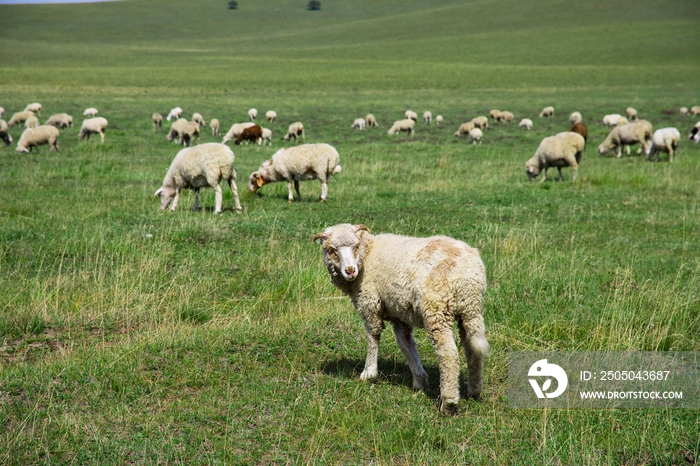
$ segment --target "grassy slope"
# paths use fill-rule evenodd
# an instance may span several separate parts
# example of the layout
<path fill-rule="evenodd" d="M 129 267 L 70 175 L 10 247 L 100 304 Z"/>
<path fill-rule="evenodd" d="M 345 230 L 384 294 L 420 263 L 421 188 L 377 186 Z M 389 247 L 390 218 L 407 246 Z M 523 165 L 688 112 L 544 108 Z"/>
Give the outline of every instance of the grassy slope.
<path fill-rule="evenodd" d="M 60 156 L 45 152 L 20 157 L 10 148 L 0 148 L 0 304 L 0 404 L 1 463 L 305 462 L 456 463 L 538 464 L 557 458 L 564 464 L 677 464 L 698 447 L 699 416 L 694 410 L 516 411 L 507 408 L 507 351 L 530 349 L 589 350 L 697 350 L 699 326 L 700 147 L 683 144 L 677 164 L 650 164 L 638 158 L 602 159 L 589 147 L 577 183 L 527 184 L 521 168 L 542 137 L 566 128 L 567 113 L 579 109 L 590 124 L 593 147 L 605 136 L 601 116 L 633 105 L 656 126 L 677 126 L 684 134 L 691 121 L 661 111 L 700 103 L 696 82 L 700 66 L 698 10 L 692 2 L 503 2 L 323 2 L 323 10 L 311 14 L 293 2 L 242 2 L 235 13 L 223 9 L 225 2 L 134 1 L 80 6 L 0 6 L 0 103 L 10 114 L 31 101 L 42 101 L 48 114 L 96 106 L 111 120 L 106 144 L 77 144 L 77 128 L 62 132 Z M 461 417 L 443 420 L 434 408 L 437 389 L 415 396 L 403 357 L 387 331 L 382 347 L 380 383 L 369 385 L 357 381 L 365 350 L 363 330 L 349 303 L 331 287 L 310 237 L 327 225 L 346 221 L 367 223 L 374 231 L 459 236 L 480 249 L 489 272 L 486 318 L 494 353 L 487 363 L 484 402 L 463 402 Z M 327 205 L 310 202 L 318 189 L 315 183 L 301 185 L 307 202 L 287 206 L 285 186 L 265 186 L 262 196 L 243 195 L 244 215 L 187 212 L 192 197 L 185 194 L 179 213 L 159 215 L 153 194 L 176 150 L 150 129 L 149 115 L 176 105 L 221 119 L 224 127 L 244 118 L 248 107 L 276 108 L 275 150 L 286 125 L 299 118 L 307 124 L 309 141 L 330 142 L 340 150 L 344 172 L 332 182 Z M 460 122 L 498 107 L 531 118 L 550 103 L 558 114 L 526 134 L 514 125 L 487 130 L 483 147 L 469 147 L 450 135 Z M 385 136 L 386 125 L 408 108 L 444 114 L 447 128 L 420 127 L 413 142 Z M 241 192 L 249 175 L 273 149 L 241 146 L 236 151 Z M 370 110 L 377 115 L 383 128 L 367 133 L 351 132 L 350 121 Z M 423 332 L 418 333 L 419 346 L 432 380 L 439 380 L 434 355 Z M 212 193 L 203 193 L 204 206 L 213 204 Z"/>

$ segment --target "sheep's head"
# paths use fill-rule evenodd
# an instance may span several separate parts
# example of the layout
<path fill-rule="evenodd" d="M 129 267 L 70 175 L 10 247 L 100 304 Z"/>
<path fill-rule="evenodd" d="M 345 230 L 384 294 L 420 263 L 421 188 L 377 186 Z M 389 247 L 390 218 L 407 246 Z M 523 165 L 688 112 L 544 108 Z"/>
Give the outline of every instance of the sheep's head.
<path fill-rule="evenodd" d="M 598 147 L 598 152 L 600 156 L 603 156 L 611 148 L 607 146 L 606 145 L 605 143 L 601 143 Z"/>
<path fill-rule="evenodd" d="M 170 204 L 174 197 L 176 193 L 176 188 L 163 186 L 157 190 L 154 196 L 159 196 L 161 201 L 161 205 L 160 209 L 165 210 Z"/>
<path fill-rule="evenodd" d="M 29 153 L 29 151 L 27 147 L 23 146 L 20 144 L 17 145 L 16 151 L 20 153 Z"/>
<path fill-rule="evenodd" d="M 328 228 L 314 237 L 312 241 L 321 243 L 323 250 L 324 261 L 329 272 L 333 278 L 338 278 L 339 274 L 346 282 L 351 282 L 357 279 L 362 269 L 365 243 L 361 240 L 370 230 L 364 225 L 339 224 Z"/>
<path fill-rule="evenodd" d="M 532 163 L 530 161 L 526 163 L 526 165 L 525 169 L 529 180 L 534 181 L 537 177 L 538 176 L 540 171 L 539 166 L 538 164 Z"/>

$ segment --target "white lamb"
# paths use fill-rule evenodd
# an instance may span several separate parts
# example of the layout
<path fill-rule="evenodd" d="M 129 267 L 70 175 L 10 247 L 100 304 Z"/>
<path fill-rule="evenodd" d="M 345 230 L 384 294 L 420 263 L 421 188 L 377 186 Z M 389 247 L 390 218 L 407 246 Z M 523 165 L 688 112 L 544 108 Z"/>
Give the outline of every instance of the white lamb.
<path fill-rule="evenodd" d="M 365 117 L 366 121 L 366 125 L 369 127 L 377 127 L 379 126 L 377 121 L 374 115 L 370 113 Z"/>
<path fill-rule="evenodd" d="M 604 126 L 608 127 L 613 126 L 617 126 L 620 119 L 620 118 L 624 118 L 619 114 L 609 114 L 604 116 L 603 121 Z"/>
<path fill-rule="evenodd" d="M 289 125 L 287 133 L 284 138 L 285 141 L 289 141 L 293 137 L 296 143 L 300 135 L 305 143 L 305 132 L 304 127 L 302 123 L 297 121 Z"/>
<path fill-rule="evenodd" d="M 161 201 L 161 210 L 165 210 L 172 201 L 171 211 L 175 211 L 178 203 L 180 192 L 183 188 L 193 189 L 195 193 L 195 200 L 193 210 L 199 210 L 199 190 L 203 187 L 212 187 L 215 191 L 215 213 L 221 213 L 222 209 L 223 192 L 219 184 L 222 179 L 226 180 L 233 193 L 237 214 L 242 212 L 236 184 L 237 176 L 234 166 L 234 155 L 231 149 L 220 143 L 207 143 L 193 147 L 180 150 L 169 167 L 160 189 L 156 191 L 155 196 L 159 196 Z"/>
<path fill-rule="evenodd" d="M 455 137 L 460 137 L 464 136 L 468 134 L 476 127 L 472 120 L 469 122 L 463 123 L 454 134 Z"/>
<path fill-rule="evenodd" d="M 108 121 L 102 117 L 95 117 L 83 121 L 78 137 L 81 142 L 85 138 L 89 140 L 91 134 L 100 134 L 101 142 L 104 143 L 105 131 L 108 125 Z"/>
<path fill-rule="evenodd" d="M 544 170 L 543 176 L 540 181 L 545 181 L 547 176 L 547 171 L 549 167 L 557 167 L 559 174 L 559 180 L 563 182 L 562 168 L 569 166 L 573 168 L 573 174 L 572 181 L 576 179 L 579 164 L 580 164 L 585 144 L 584 138 L 579 134 L 572 132 L 562 132 L 550 137 L 544 138 L 541 142 L 535 154 L 531 159 L 527 161 L 525 167 L 529 180 L 534 181 L 542 170 Z"/>
<path fill-rule="evenodd" d="M 407 110 L 405 113 L 405 118 L 413 120 L 415 122 L 417 122 L 417 113 L 410 110 Z"/>
<path fill-rule="evenodd" d="M 414 128 L 416 121 L 410 118 L 408 119 L 400 120 L 396 121 L 388 131 L 388 135 L 398 134 L 403 131 L 403 132 L 407 132 L 409 136 L 413 136 L 414 132 Z"/>
<path fill-rule="evenodd" d="M 442 115 L 437 115 L 435 121 L 436 119 L 436 126 L 440 126 L 443 122 L 443 118 Z"/>
<path fill-rule="evenodd" d="M 474 128 L 469 132 L 470 138 L 470 143 L 473 144 L 481 144 L 482 142 L 483 135 L 482 131 L 478 128 Z"/>
<path fill-rule="evenodd" d="M 39 145 L 48 144 L 50 145 L 50 152 L 54 150 L 58 153 L 59 149 L 57 142 L 60 134 L 58 129 L 53 126 L 45 125 L 27 129 L 21 135 L 16 151 L 29 153 L 33 147 L 38 147 Z"/>
<path fill-rule="evenodd" d="M 656 130 L 653 135 L 651 143 L 647 151 L 648 160 L 652 161 L 652 156 L 656 156 L 656 161 L 659 161 L 659 152 L 666 152 L 669 156 L 669 162 L 672 163 L 674 155 L 677 151 L 678 144 L 680 139 L 680 133 L 677 128 L 669 127 Z"/>
<path fill-rule="evenodd" d="M 487 283 L 484 265 L 477 250 L 458 240 L 444 236 L 417 238 L 390 234 L 372 235 L 365 225 L 340 224 L 327 228 L 312 239 L 321 243 L 324 263 L 333 283 L 343 294 L 348 295 L 364 323 L 368 345 L 368 349 L 364 369 L 360 376 L 362 380 L 374 379 L 379 375 L 377 362 L 381 335 L 387 321 L 391 322 L 398 345 L 406 357 L 413 376 L 413 386 L 417 391 L 428 387 L 428 375 L 422 365 L 413 336 L 413 328 L 425 328 L 437 356 L 440 375 L 440 388 L 439 411 L 443 414 L 457 414 L 460 395 L 459 383 L 460 357 L 453 333 L 453 325 L 457 323 L 460 339 L 468 367 L 467 397 L 478 399 L 482 390 L 483 361 L 491 349 L 486 338 L 483 315 L 484 299 Z"/>
<path fill-rule="evenodd" d="M 651 123 L 645 120 L 637 120 L 639 121 L 629 123 L 619 126 L 614 127 L 604 141 L 599 145 L 598 149 L 599 155 L 603 155 L 607 152 L 617 148 L 617 158 L 621 157 L 622 146 L 628 146 L 640 143 L 644 152 L 648 152 L 652 136 L 653 130 Z M 626 151 L 629 153 L 629 146 Z"/>
<path fill-rule="evenodd" d="M 626 114 L 629 121 L 634 121 L 638 120 L 637 110 L 631 107 L 628 107 L 626 110 Z"/>
<path fill-rule="evenodd" d="M 268 110 L 266 113 L 266 119 L 271 123 L 273 123 L 277 117 L 277 113 L 273 110 Z"/>
<path fill-rule="evenodd" d="M 207 126 L 205 121 L 203 117 L 200 113 L 194 113 L 192 116 L 191 121 L 197 123 L 198 125 L 202 127 L 206 127 Z"/>
<path fill-rule="evenodd" d="M 178 107 L 176 107 L 171 109 L 167 117 L 166 118 L 167 121 L 170 121 L 174 119 L 176 120 L 180 118 L 183 112 L 182 108 Z"/>
<path fill-rule="evenodd" d="M 278 150 L 271 159 L 263 163 L 258 170 L 250 175 L 249 184 L 249 190 L 254 192 L 264 185 L 273 182 L 286 181 L 289 193 L 288 198 L 289 202 L 294 202 L 294 196 L 292 190 L 293 185 L 299 201 L 302 201 L 299 189 L 299 181 L 318 179 L 322 186 L 320 202 L 324 202 L 327 196 L 328 188 L 328 179 L 342 170 L 339 164 L 339 155 L 336 149 L 327 144 L 306 144 L 299 146 Z"/>
<path fill-rule="evenodd" d="M 554 107 L 550 106 L 549 106 L 547 107 L 546 107 L 540 112 L 539 116 L 540 118 L 547 117 L 545 118 L 552 117 L 554 114 Z"/>
<path fill-rule="evenodd" d="M 163 118 L 161 114 L 159 113 L 153 113 L 152 116 L 152 121 L 154 129 L 156 129 L 162 127 L 162 122 Z"/>
<path fill-rule="evenodd" d="M 271 129 L 266 128 L 262 128 L 261 133 L 262 136 L 259 142 L 259 144 L 265 145 L 267 143 L 270 147 L 272 144 L 272 133 Z"/>
<path fill-rule="evenodd" d="M 34 113 L 30 111 L 21 111 L 23 112 L 18 112 L 14 114 L 8 123 L 8 126 L 12 127 L 12 126 L 21 124 L 25 122 L 29 117 L 34 116 Z"/>
<path fill-rule="evenodd" d="M 426 111 L 425 113 L 424 111 L 423 118 L 424 124 L 431 124 L 432 120 L 432 114 L 430 111 Z"/>
<path fill-rule="evenodd" d="M 531 119 L 525 118 L 524 120 L 523 118 L 519 124 L 519 127 L 522 127 L 528 129 L 526 130 L 531 130 L 533 126 L 533 123 Z"/>
<path fill-rule="evenodd" d="M 577 123 L 582 123 L 582 115 L 580 112 L 576 111 L 572 112 L 569 118 L 569 122 L 571 126 Z"/>
<path fill-rule="evenodd" d="M 71 115 L 64 113 L 59 114 L 55 114 L 50 117 L 45 123 L 45 125 L 51 125 L 56 126 L 62 128 L 73 127 L 73 118 Z"/>
<path fill-rule="evenodd" d="M 2 139 L 6 146 L 9 146 L 12 142 L 13 141 L 11 136 L 9 133 L 7 122 L 1 119 L 0 120 L 0 139 Z"/>
<path fill-rule="evenodd" d="M 25 108 L 25 111 L 30 111 L 36 114 L 42 115 L 41 114 L 42 104 L 35 102 L 36 103 L 32 103 L 28 104 Z"/>
<path fill-rule="evenodd" d="M 238 138 L 245 128 L 251 127 L 256 124 L 252 122 L 244 122 L 242 123 L 237 123 L 233 124 L 229 131 L 225 135 L 223 138 L 222 143 L 225 144 L 234 139 Z"/>
<path fill-rule="evenodd" d="M 257 113 L 258 115 L 257 109 L 253 108 L 252 108 L 248 110 L 248 116 L 251 121 L 255 120 L 257 117 Z"/>
<path fill-rule="evenodd" d="M 219 135 L 220 123 L 218 119 L 214 118 L 213 117 L 210 121 L 210 127 L 212 131 L 212 135 L 217 138 Z"/>
<path fill-rule="evenodd" d="M 362 118 L 356 118 L 351 126 L 351 128 L 360 130 L 361 131 L 365 130 L 366 124 L 366 120 Z"/>
<path fill-rule="evenodd" d="M 40 126 L 39 120 L 36 116 L 32 115 L 33 116 L 28 117 L 26 121 L 25 122 L 25 128 L 35 128 L 39 126 Z"/>
<path fill-rule="evenodd" d="M 86 109 L 85 110 L 83 114 L 84 117 L 89 118 L 94 117 L 98 114 L 98 110 L 95 108 L 91 107 Z"/>

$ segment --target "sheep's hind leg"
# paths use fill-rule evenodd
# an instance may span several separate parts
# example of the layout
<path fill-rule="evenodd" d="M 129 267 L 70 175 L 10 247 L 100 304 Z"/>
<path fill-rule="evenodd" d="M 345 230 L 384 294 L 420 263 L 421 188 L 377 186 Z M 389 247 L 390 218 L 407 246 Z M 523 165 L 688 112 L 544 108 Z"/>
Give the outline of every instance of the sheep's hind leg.
<path fill-rule="evenodd" d="M 294 201 L 293 191 L 292 188 L 293 184 L 290 180 L 288 183 L 287 181 L 288 191 L 288 202 L 290 202 L 290 203 Z"/>
<path fill-rule="evenodd" d="M 215 195 L 215 213 L 221 213 L 222 209 L 223 192 L 221 188 L 218 183 L 214 185 Z"/>
<path fill-rule="evenodd" d="M 460 338 L 461 342 L 468 366 L 469 376 L 467 387 L 468 391 L 467 396 L 475 399 L 479 399 L 482 389 L 483 381 L 483 361 L 490 351 L 490 346 L 485 336 L 485 332 L 483 316 L 480 314 L 467 322 L 461 320 L 458 322 Z"/>
<path fill-rule="evenodd" d="M 394 322 L 393 327 L 397 342 L 407 359 L 409 367 L 413 376 L 413 389 L 420 390 L 428 386 L 428 376 L 423 367 L 417 351 L 417 347 L 412 335 L 412 328 L 401 322 Z"/>
<path fill-rule="evenodd" d="M 297 195 L 298 201 L 301 201 L 302 200 L 299 188 L 299 181 L 295 179 L 294 182 L 294 187 Z"/>
<path fill-rule="evenodd" d="M 197 188 L 193 191 L 195 191 L 195 198 L 194 205 L 192 209 L 194 211 L 199 211 L 200 209 L 199 197 L 199 193 L 200 189 L 198 188 Z"/>
<path fill-rule="evenodd" d="M 328 188 L 328 182 L 326 181 L 321 181 L 321 191 L 320 202 L 324 202 L 327 196 Z"/>
<path fill-rule="evenodd" d="M 242 213 L 242 207 L 239 198 L 236 182 L 236 174 L 234 170 L 233 176 L 228 180 L 228 183 L 232 191 L 234 197 L 236 208 L 237 213 Z"/>
<path fill-rule="evenodd" d="M 447 306 L 439 297 L 434 298 L 426 297 L 424 304 L 425 327 L 438 359 L 440 375 L 440 395 L 439 410 L 443 415 L 457 415 L 459 398 L 459 375 L 460 363 L 459 352 L 457 348 L 452 330 L 452 323 L 447 317 Z"/>

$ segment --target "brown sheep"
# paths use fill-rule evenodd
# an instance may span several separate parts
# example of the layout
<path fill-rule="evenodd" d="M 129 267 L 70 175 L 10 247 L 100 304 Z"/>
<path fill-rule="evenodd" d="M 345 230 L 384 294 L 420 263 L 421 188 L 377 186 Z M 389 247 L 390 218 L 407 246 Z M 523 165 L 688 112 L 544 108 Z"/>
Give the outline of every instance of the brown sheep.
<path fill-rule="evenodd" d="M 584 123 L 580 122 L 578 122 L 571 126 L 569 130 L 570 132 L 574 132 L 580 134 L 585 139 L 583 140 L 587 142 L 587 138 L 588 132 L 587 127 Z"/>
<path fill-rule="evenodd" d="M 255 125 L 244 129 L 235 141 L 235 145 L 240 145 L 244 141 L 250 141 L 254 143 L 258 143 L 262 138 L 262 127 L 259 125 Z"/>

